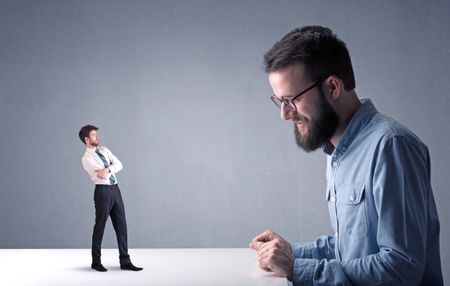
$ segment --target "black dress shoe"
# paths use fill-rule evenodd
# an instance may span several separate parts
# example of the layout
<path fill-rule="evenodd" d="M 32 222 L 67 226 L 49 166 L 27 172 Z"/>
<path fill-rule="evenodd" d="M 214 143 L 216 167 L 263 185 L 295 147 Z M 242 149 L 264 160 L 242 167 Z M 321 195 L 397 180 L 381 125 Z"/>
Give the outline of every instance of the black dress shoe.
<path fill-rule="evenodd" d="M 134 266 L 132 263 L 128 263 L 130 264 L 125 264 L 120 266 L 121 269 L 124 270 L 139 271 L 143 270 L 143 268 Z"/>
<path fill-rule="evenodd" d="M 101 272 L 105 272 L 108 270 L 100 263 L 92 263 L 91 268 L 97 271 Z"/>

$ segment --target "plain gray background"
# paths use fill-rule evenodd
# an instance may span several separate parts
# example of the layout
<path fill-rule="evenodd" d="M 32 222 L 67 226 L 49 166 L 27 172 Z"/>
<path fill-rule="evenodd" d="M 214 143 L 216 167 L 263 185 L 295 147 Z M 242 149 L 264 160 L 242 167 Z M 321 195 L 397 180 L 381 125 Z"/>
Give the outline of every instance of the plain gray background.
<path fill-rule="evenodd" d="M 310 154 L 299 151 L 294 142 L 292 123 L 280 121 L 279 113 L 269 98 L 272 92 L 263 69 L 262 56 L 273 44 L 293 28 L 309 24 L 327 25 L 347 43 L 355 68 L 358 96 L 371 98 L 378 109 L 410 127 L 430 148 L 432 163 L 432 181 L 441 223 L 441 255 L 444 269 L 450 268 L 449 174 L 450 149 L 449 144 L 450 38 L 449 1 L 4 1 L 0 5 L 0 189 L 0 248 L 89 248 L 94 217 L 93 185 L 80 165 L 84 147 L 78 137 L 79 128 L 88 123 L 99 125 L 101 141 L 123 161 L 124 169 L 118 175 L 126 207 L 130 248 L 181 247 L 246 247 L 254 235 L 268 228 L 273 229 L 291 241 L 306 241 L 331 231 L 325 200 L 325 155 L 320 151 Z M 117 247 L 112 227 L 108 224 L 103 247 Z M 444 271 L 445 281 L 450 282 L 450 272 Z"/>

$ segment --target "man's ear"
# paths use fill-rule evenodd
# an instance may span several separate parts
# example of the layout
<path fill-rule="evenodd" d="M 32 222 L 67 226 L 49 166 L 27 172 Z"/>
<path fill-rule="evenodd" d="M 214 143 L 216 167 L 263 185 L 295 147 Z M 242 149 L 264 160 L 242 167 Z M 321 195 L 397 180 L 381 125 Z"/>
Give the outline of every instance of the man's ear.
<path fill-rule="evenodd" d="M 341 93 L 341 89 L 343 88 L 343 84 L 341 80 L 336 76 L 335 75 L 331 75 L 326 81 L 326 85 L 325 89 L 326 93 L 331 101 L 335 101 L 339 98 Z"/>

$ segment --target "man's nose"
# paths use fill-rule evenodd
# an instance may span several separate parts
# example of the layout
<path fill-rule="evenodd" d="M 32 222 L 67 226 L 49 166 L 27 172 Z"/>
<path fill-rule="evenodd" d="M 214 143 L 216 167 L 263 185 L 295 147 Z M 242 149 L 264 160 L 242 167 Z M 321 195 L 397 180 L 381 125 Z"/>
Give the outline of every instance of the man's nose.
<path fill-rule="evenodd" d="M 287 105 L 288 104 L 282 103 L 280 111 L 280 115 L 282 120 L 288 120 L 292 119 L 295 112 L 295 110 Z"/>

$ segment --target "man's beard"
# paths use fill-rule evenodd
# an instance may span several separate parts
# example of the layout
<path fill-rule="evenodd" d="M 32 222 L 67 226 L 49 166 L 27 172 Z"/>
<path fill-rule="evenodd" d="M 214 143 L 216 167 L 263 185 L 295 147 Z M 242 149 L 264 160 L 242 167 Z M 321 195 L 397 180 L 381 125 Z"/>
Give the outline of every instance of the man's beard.
<path fill-rule="evenodd" d="M 310 120 L 303 118 L 303 124 L 305 124 L 307 128 L 307 132 L 305 135 L 301 135 L 295 122 L 294 123 L 294 129 L 296 141 L 297 145 L 305 151 L 308 152 L 314 151 L 320 147 L 325 143 L 330 140 L 337 128 L 339 120 L 338 116 L 332 107 L 327 101 L 324 94 L 323 90 L 319 86 L 319 97 L 320 95 L 319 104 L 316 113 L 311 116 Z"/>
<path fill-rule="evenodd" d="M 91 144 L 92 146 L 97 147 L 99 145 L 99 141 L 92 141 Z"/>

